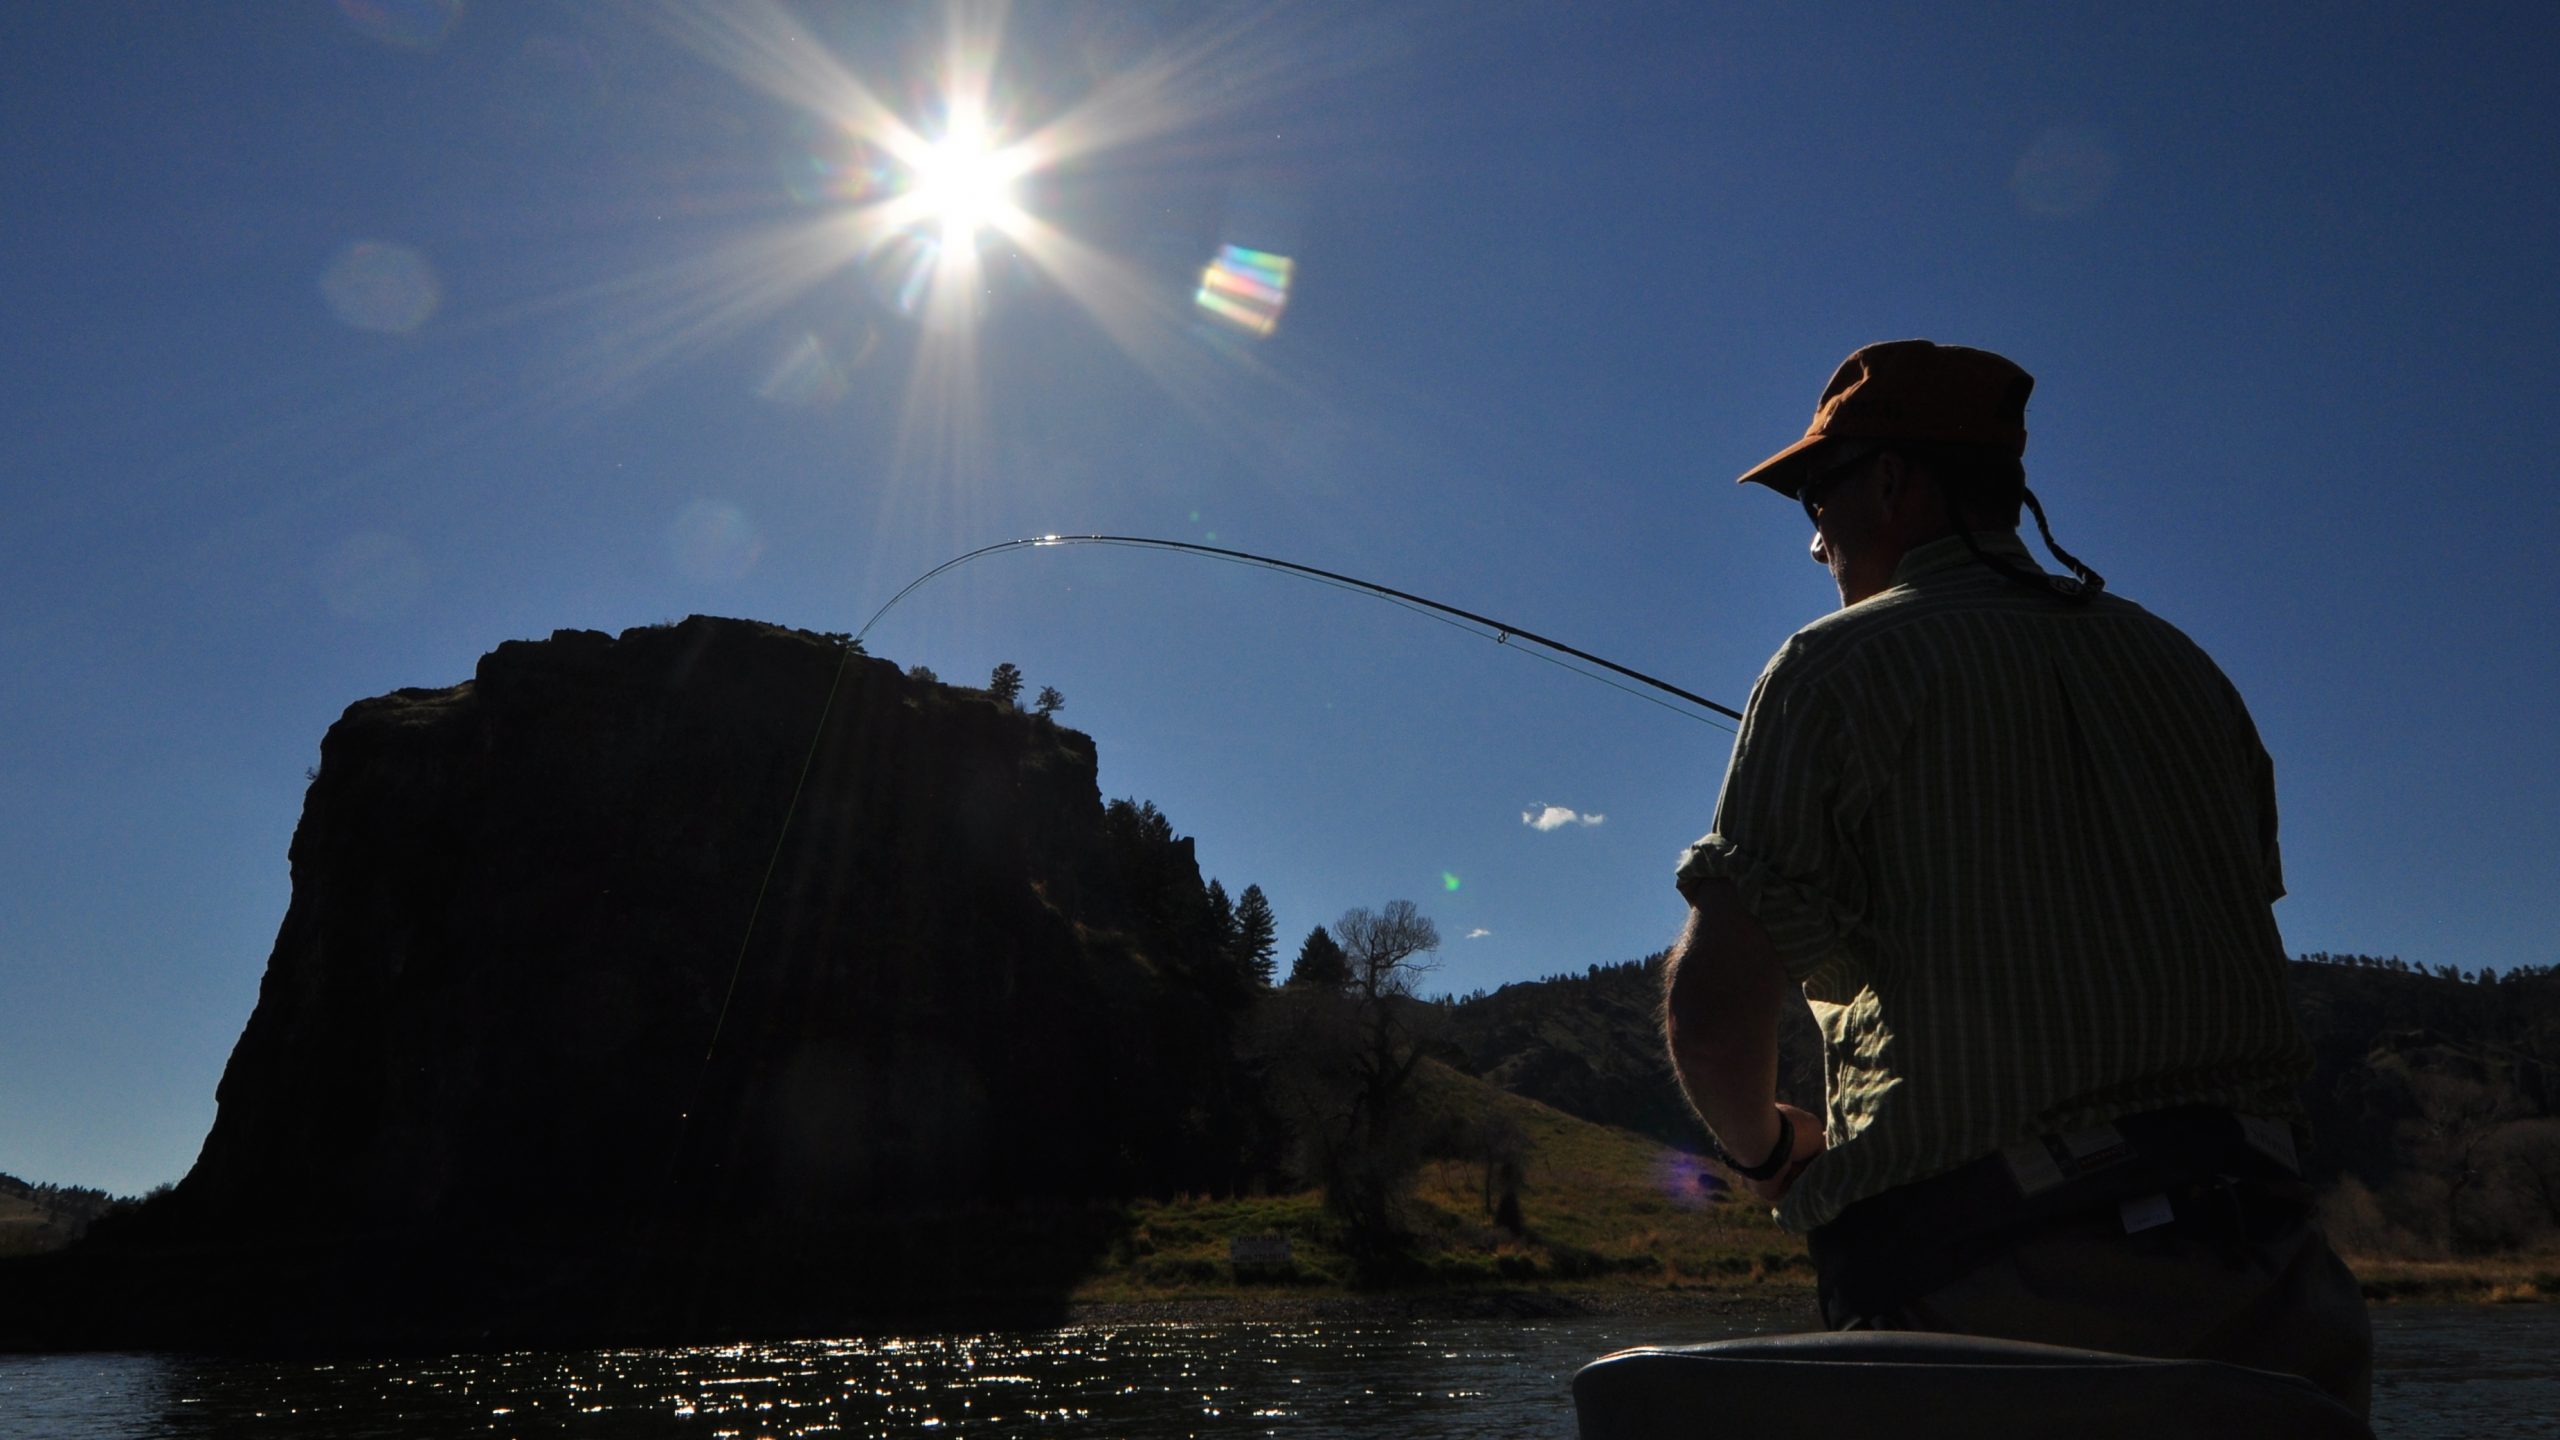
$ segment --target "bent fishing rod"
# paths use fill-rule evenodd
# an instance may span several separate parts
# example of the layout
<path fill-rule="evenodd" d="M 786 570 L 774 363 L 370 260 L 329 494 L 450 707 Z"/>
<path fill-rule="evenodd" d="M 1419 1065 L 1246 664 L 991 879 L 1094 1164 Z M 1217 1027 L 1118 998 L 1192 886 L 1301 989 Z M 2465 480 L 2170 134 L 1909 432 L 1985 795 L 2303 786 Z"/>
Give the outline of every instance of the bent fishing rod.
<path fill-rule="evenodd" d="M 1476 625 L 1499 645 L 1519 641 L 1551 653 L 1536 656 L 1656 704 L 1663 703 L 1606 677 L 1554 657 L 1571 657 L 1736 722 L 1743 718 L 1741 712 L 1643 672 L 1507 622 L 1378 583 L 1279 558 L 1199 543 L 1147 537 L 1092 534 L 1072 535 L 1052 534 L 993 542 L 955 557 L 918 576 L 884 603 L 853 637 L 857 646 L 881 620 L 912 593 L 948 571 L 985 556 L 1009 550 L 1091 544 L 1183 552 L 1284 573 L 1379 597 L 1465 628 Z"/>
<path fill-rule="evenodd" d="M 1378 583 L 1300 563 L 1225 547 L 1150 537 L 1091 534 L 1073 535 L 1052 534 L 994 542 L 958 555 L 925 572 L 890 597 L 850 639 L 830 685 L 759 885 L 694 1085 L 697 1094 L 718 1048 L 754 933 L 844 675 L 869 632 L 908 596 L 948 571 L 988 555 L 1017 549 L 1101 545 L 1181 552 L 1274 571 L 1381 598 L 1504 645 L 1522 641 L 1526 653 L 1680 714 L 1685 713 L 1616 679 L 1612 675 L 1679 699 L 1707 714 L 1689 714 L 1689 718 L 1727 729 L 1711 716 L 1739 722 L 1741 712 L 1659 678 L 1507 622 Z M 692 1106 L 689 1100 L 678 1119 L 678 1149 Z M 1575 661 L 1599 667 L 1610 675 L 1584 668 Z"/>

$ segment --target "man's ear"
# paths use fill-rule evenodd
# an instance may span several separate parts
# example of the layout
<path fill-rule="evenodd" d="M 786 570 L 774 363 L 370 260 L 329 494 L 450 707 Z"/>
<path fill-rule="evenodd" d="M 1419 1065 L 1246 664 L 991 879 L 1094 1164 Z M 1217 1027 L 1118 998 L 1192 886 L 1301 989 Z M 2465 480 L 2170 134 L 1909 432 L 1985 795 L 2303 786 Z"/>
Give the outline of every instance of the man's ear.
<path fill-rule="evenodd" d="M 1875 463 L 1875 492 L 1883 515 L 1889 520 L 1895 517 L 1911 495 L 1913 473 L 1904 456 L 1897 451 L 1887 450 L 1880 454 Z"/>

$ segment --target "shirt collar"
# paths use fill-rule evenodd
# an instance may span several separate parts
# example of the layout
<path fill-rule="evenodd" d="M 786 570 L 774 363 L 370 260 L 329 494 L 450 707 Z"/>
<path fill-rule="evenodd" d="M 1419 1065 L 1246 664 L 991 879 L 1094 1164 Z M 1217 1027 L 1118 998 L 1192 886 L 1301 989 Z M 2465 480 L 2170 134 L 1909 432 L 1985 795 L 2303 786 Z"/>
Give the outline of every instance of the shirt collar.
<path fill-rule="evenodd" d="M 1961 567 L 1974 562 L 1962 536 L 1952 534 L 1909 549 L 1898 564 L 1891 583 L 1898 585 L 1908 583 L 1922 576 Z M 1974 544 L 1987 554 L 2022 563 L 2028 568 L 2042 573 L 2022 539 L 2013 531 L 1973 533 Z"/>

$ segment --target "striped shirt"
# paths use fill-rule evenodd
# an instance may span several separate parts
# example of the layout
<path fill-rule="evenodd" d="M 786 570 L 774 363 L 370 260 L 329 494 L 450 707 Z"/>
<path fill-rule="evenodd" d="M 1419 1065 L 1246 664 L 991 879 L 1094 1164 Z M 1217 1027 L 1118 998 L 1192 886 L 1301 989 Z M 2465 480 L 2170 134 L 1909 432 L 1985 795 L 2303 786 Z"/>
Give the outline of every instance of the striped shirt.
<path fill-rule="evenodd" d="M 1809 625 L 1788 640 L 1755 683 L 1709 834 L 1686 852 L 1677 877 L 1684 892 L 1705 876 L 1730 880 L 1804 991 L 1825 1041 L 1828 1149 L 1785 1196 L 1779 1219 L 1799 1233 L 1823 1225 L 1851 1202 L 1949 1169 L 2029 1135 L 2082 1129 L 2127 1114 L 2199 1102 L 2294 1121 L 2309 1060 L 2286 993 L 2284 950 L 2270 906 L 2282 893 L 2271 764 L 2237 691 L 2192 640 L 2137 606 L 2108 594 L 2080 607 L 2028 590 L 1971 561 L 1958 537 L 1912 550 L 1888 590 Z M 2015 535 L 1979 536 L 1982 547 L 2034 566 Z"/>

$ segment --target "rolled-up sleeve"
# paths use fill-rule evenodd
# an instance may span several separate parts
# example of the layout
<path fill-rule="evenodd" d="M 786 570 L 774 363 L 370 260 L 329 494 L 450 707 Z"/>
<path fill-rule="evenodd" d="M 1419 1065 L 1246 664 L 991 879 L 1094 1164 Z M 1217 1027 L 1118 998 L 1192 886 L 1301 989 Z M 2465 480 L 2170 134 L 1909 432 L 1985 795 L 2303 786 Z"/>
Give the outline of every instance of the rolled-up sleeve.
<path fill-rule="evenodd" d="M 1795 641 L 1774 657 L 1755 685 L 1722 787 L 1711 831 L 1684 851 L 1675 879 L 1685 898 L 1705 879 L 1725 879 L 1768 934 L 1791 978 L 1803 982 L 1837 956 L 1866 913 L 1867 881 L 1850 838 L 1865 808 L 1867 789 L 1843 707 L 1804 673 L 1811 667 Z"/>

